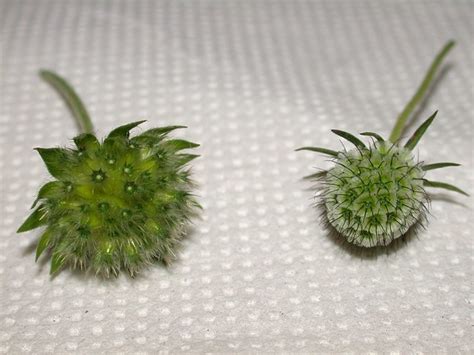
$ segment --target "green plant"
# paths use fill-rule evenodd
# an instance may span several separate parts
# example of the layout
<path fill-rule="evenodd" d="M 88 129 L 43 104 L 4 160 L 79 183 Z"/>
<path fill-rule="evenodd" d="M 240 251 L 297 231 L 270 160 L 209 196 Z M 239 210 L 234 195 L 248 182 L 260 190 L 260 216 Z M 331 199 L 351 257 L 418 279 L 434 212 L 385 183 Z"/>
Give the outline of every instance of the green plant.
<path fill-rule="evenodd" d="M 32 207 L 34 211 L 17 231 L 24 232 L 46 225 L 37 245 L 36 259 L 48 248 L 51 252 L 51 275 L 65 266 L 91 271 L 106 277 L 118 275 L 120 270 L 124 270 L 133 277 L 143 268 L 157 260 L 168 262 L 174 255 L 173 251 L 183 236 L 188 222 L 194 217 L 199 206 L 191 192 L 194 186 L 186 164 L 198 156 L 182 153 L 183 149 L 194 148 L 199 145 L 180 139 L 167 138 L 168 133 L 185 126 L 172 126 L 149 129 L 131 138 L 129 131 L 145 121 L 134 122 L 115 128 L 101 143 L 93 133 L 93 127 L 86 109 L 73 89 L 64 79 L 49 71 L 40 71 L 41 77 L 56 88 L 66 101 L 84 133 L 74 138 L 75 148 L 36 148 L 54 180 L 42 186 Z"/>
<path fill-rule="evenodd" d="M 467 195 L 464 191 L 450 184 L 426 179 L 425 174 L 428 170 L 460 165 L 447 162 L 428 164 L 416 161 L 412 151 L 434 119 L 437 113 L 432 114 L 413 134 L 403 146 L 400 139 L 408 119 L 427 92 L 442 61 L 454 44 L 450 40 L 438 54 L 428 70 L 422 83 L 412 98 L 399 116 L 388 140 L 383 139 L 379 134 L 372 132 L 364 132 L 360 135 L 371 137 L 373 141 L 368 145 L 350 133 L 339 130 L 332 130 L 332 132 L 353 144 L 355 149 L 338 151 L 317 147 L 304 147 L 297 149 L 321 153 L 330 156 L 335 165 L 331 169 L 318 172 L 306 177 L 317 183 L 316 188 L 320 191 L 318 204 L 324 224 L 329 230 L 353 244 L 364 247 L 385 246 L 395 239 L 414 231 L 426 221 L 426 213 L 428 209 L 429 196 L 425 188 L 429 187 L 442 188 Z"/>

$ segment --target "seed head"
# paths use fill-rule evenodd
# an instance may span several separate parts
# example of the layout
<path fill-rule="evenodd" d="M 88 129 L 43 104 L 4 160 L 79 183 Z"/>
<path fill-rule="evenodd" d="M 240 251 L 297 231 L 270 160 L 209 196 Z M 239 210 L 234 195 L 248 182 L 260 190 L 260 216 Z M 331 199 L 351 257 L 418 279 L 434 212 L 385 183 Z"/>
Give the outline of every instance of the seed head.
<path fill-rule="evenodd" d="M 408 149 L 385 142 L 378 142 L 366 149 L 353 149 L 347 152 L 340 152 L 334 160 L 335 166 L 328 171 L 323 180 L 324 209 L 326 210 L 329 223 L 350 242 L 360 246 L 369 247 L 389 244 L 392 240 L 401 236 L 406 233 L 408 229 L 423 218 L 427 197 L 422 180 L 424 173 L 420 165 L 415 163 L 412 154 Z"/>
<path fill-rule="evenodd" d="M 455 41 L 448 41 L 436 56 L 425 75 L 421 84 L 413 96 L 398 116 L 389 138 L 386 142 L 379 134 L 372 132 L 364 132 L 360 135 L 371 137 L 374 141 L 368 147 L 358 138 L 351 133 L 339 130 L 332 130 L 332 132 L 353 144 L 356 149 L 339 151 L 318 147 L 303 147 L 296 150 L 306 150 L 329 155 L 335 164 L 333 168 L 306 177 L 317 182 L 318 189 L 322 190 L 317 204 L 322 210 L 321 216 L 326 227 L 350 243 L 364 247 L 386 246 L 395 239 L 416 231 L 425 220 L 428 198 L 426 187 L 441 188 L 467 195 L 464 191 L 453 185 L 437 181 L 431 181 L 424 178 L 425 172 L 430 170 L 460 165 L 456 163 L 446 162 L 427 164 L 423 162 L 415 162 L 412 152 L 437 115 L 437 111 L 423 122 L 402 147 L 400 138 L 406 127 L 407 121 L 426 94 L 443 60 L 454 45 Z"/>
<path fill-rule="evenodd" d="M 434 187 L 447 189 L 467 195 L 464 191 L 450 184 L 425 179 L 425 171 L 451 166 L 458 166 L 459 164 L 446 162 L 430 164 L 415 161 L 412 151 L 428 127 L 436 116 L 436 112 L 422 124 L 404 146 L 384 140 L 380 135 L 372 132 L 365 132 L 361 135 L 373 137 L 373 142 L 367 146 L 355 136 L 350 133 L 333 129 L 334 133 L 352 143 L 356 147 L 350 150 L 337 151 L 316 147 L 305 147 L 297 149 L 322 153 L 330 156 L 335 165 L 330 169 L 306 177 L 317 182 L 317 189 L 321 192 L 318 196 L 318 205 L 322 212 L 322 218 L 328 228 L 350 243 L 363 247 L 386 246 L 394 240 L 407 234 L 411 230 L 415 231 L 425 222 L 429 199 L 425 187 Z"/>
<path fill-rule="evenodd" d="M 19 233 L 41 226 L 46 226 L 38 245 L 36 257 L 48 248 L 52 253 L 51 274 L 66 266 L 88 270 L 104 276 L 117 275 L 121 269 L 133 276 L 144 267 L 157 260 L 167 261 L 174 256 L 173 250 L 183 236 L 187 225 L 199 207 L 192 193 L 194 185 L 190 177 L 190 171 L 185 165 L 198 155 L 180 153 L 184 149 L 193 148 L 199 145 L 184 140 L 167 138 L 168 133 L 184 126 L 173 126 L 151 129 L 133 138 L 129 138 L 129 131 L 144 121 L 140 121 L 119 127 L 111 132 L 103 142 L 99 142 L 93 134 L 85 133 L 73 138 L 77 148 L 37 148 L 50 173 L 56 179 L 47 183 L 40 189 L 37 199 L 32 206 L 36 209 L 20 228 Z"/>

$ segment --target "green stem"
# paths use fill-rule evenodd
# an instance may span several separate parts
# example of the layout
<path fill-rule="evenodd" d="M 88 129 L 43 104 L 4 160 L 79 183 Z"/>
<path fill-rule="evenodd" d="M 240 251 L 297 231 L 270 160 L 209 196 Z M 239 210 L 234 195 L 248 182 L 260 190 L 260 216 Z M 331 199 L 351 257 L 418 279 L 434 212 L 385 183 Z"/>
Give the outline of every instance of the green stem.
<path fill-rule="evenodd" d="M 80 128 L 82 133 L 93 133 L 94 130 L 92 122 L 83 103 L 70 84 L 67 83 L 67 81 L 58 75 L 50 71 L 46 70 L 40 70 L 40 76 L 47 82 L 56 89 L 61 96 L 66 102 L 70 109 Z"/>
<path fill-rule="evenodd" d="M 417 90 L 414 95 L 405 107 L 398 117 L 393 129 L 390 135 L 389 140 L 395 143 L 400 137 L 402 133 L 405 126 L 407 120 L 417 106 L 423 98 L 430 86 L 435 76 L 437 70 L 441 64 L 444 58 L 455 44 L 456 43 L 452 40 L 447 42 L 440 52 L 437 55 L 431 64 L 421 84 Z"/>

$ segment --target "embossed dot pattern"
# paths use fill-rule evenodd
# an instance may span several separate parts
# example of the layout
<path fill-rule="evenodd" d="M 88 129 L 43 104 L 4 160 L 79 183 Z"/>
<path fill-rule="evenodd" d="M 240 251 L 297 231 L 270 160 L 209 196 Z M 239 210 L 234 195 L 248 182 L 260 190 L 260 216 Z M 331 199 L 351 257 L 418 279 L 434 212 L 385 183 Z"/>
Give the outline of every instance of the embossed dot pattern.
<path fill-rule="evenodd" d="M 472 199 L 449 194 L 451 201 L 433 200 L 429 229 L 390 253 L 367 257 L 355 255 L 328 238 L 318 222 L 309 185 L 300 179 L 317 167 L 328 168 L 328 162 L 317 154 L 293 152 L 295 148 L 308 144 L 337 149 L 341 142 L 328 131 L 335 128 L 356 132 L 371 130 L 387 136 L 394 118 L 411 95 L 436 51 L 451 37 L 459 43 L 448 59 L 451 66 L 421 112 L 420 120 L 439 108 L 439 115 L 418 148 L 418 158 L 428 161 L 458 161 L 463 167 L 430 172 L 431 177 L 453 183 L 474 193 L 472 148 L 473 86 L 472 2 L 466 1 L 111 1 L 17 1 L 1 0 L 0 153 L 1 192 L 0 215 L 0 353 L 136 353 L 239 352 L 472 353 L 473 278 Z M 179 261 L 167 270 L 159 265 L 133 280 L 123 276 L 114 282 L 103 282 L 67 271 L 50 281 L 44 258 L 34 263 L 34 251 L 39 231 L 16 235 L 39 186 L 49 178 L 34 148 L 69 144 L 77 129 L 68 111 L 55 92 L 36 75 L 39 68 L 51 68 L 70 80 L 86 102 L 100 137 L 119 124 L 147 118 L 144 128 L 161 125 L 182 124 L 190 127 L 177 135 L 202 143 L 194 168 L 204 212 L 179 252 Z"/>

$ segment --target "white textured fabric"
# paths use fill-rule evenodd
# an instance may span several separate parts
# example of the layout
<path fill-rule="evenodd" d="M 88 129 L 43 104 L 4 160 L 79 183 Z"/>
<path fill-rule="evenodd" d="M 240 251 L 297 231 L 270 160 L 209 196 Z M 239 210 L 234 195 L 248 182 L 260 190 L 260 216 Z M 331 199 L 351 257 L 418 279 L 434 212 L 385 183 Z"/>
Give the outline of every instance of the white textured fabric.
<path fill-rule="evenodd" d="M 459 42 L 447 60 L 451 64 L 421 113 L 418 123 L 437 108 L 440 113 L 418 148 L 419 158 L 430 162 L 457 161 L 464 166 L 429 172 L 432 178 L 453 183 L 473 193 L 472 127 L 473 107 L 473 1 L 9 1 L 1 0 L 0 151 L 1 186 L 0 275 L 0 353 L 81 353 L 280 352 L 472 353 L 473 278 L 472 199 L 450 194 L 452 201 L 433 201 L 429 227 L 416 238 L 389 253 L 371 257 L 359 257 L 330 240 L 317 221 L 308 184 L 301 177 L 329 164 L 320 155 L 293 151 L 306 144 L 338 149 L 340 140 L 329 129 L 336 128 L 357 132 L 372 130 L 387 136 L 396 116 L 413 93 L 435 53 L 451 37 Z M 100 136 L 122 123 L 144 118 L 149 121 L 143 127 L 177 124 L 190 126 L 181 136 L 202 144 L 194 169 L 204 213 L 183 246 L 179 259 L 169 270 L 157 265 L 133 280 L 123 276 L 108 283 L 67 271 L 50 281 L 47 261 L 34 262 L 34 251 L 39 231 L 15 235 L 40 185 L 48 180 L 48 174 L 33 147 L 66 146 L 77 132 L 73 119 L 57 94 L 37 76 L 38 68 L 51 68 L 71 81 L 88 106 Z"/>

